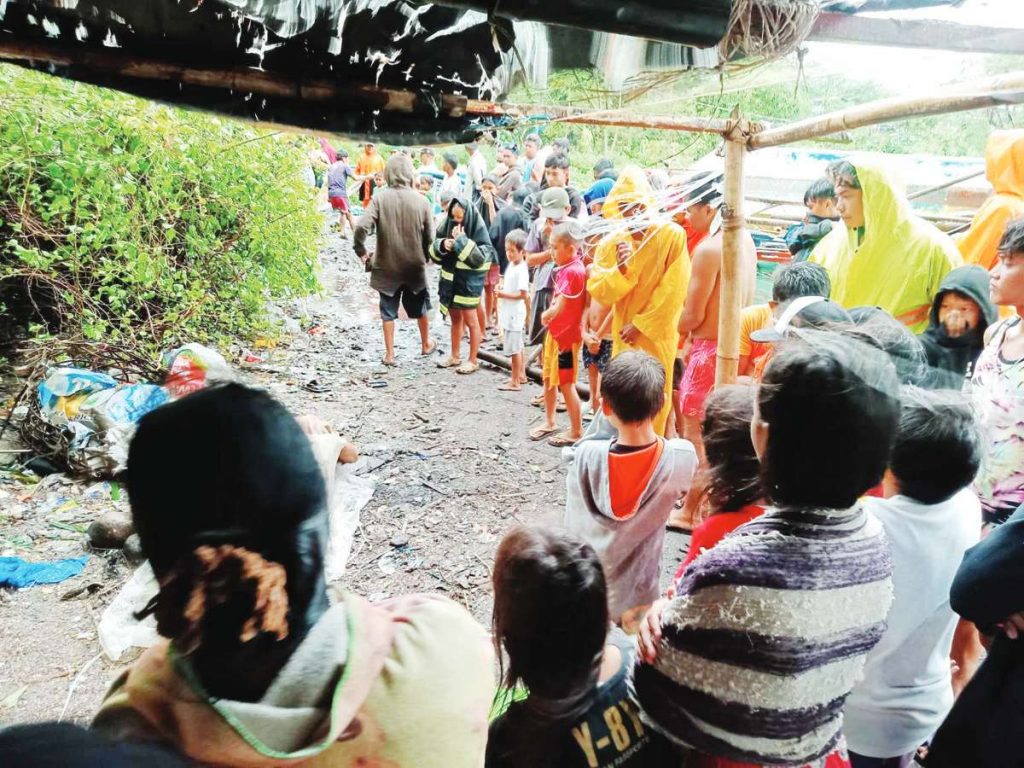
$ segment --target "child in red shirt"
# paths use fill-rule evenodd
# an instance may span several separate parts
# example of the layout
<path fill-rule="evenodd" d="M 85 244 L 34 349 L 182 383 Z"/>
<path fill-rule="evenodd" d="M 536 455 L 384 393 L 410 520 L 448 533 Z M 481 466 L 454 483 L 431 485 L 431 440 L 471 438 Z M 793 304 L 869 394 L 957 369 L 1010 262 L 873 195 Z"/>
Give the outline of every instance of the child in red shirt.
<path fill-rule="evenodd" d="M 765 510 L 761 503 L 760 467 L 750 436 L 750 426 L 753 415 L 753 393 L 751 387 L 743 385 L 720 387 L 706 401 L 705 414 L 701 425 L 708 464 L 699 477 L 695 490 L 705 499 L 710 514 L 693 532 L 687 557 L 677 570 L 674 581 L 678 581 L 689 564 L 704 551 L 713 547 L 732 531 L 760 515 Z"/>
<path fill-rule="evenodd" d="M 554 227 L 550 239 L 555 265 L 553 276 L 554 290 L 552 304 L 541 316 L 541 322 L 547 329 L 543 351 L 543 379 L 546 421 L 543 425 L 531 431 L 530 438 L 538 441 L 558 429 L 555 419 L 558 390 L 562 392 L 570 420 L 570 428 L 552 437 L 548 442 L 555 447 L 570 446 L 582 437 L 582 405 L 575 388 L 582 337 L 582 320 L 586 302 L 586 271 L 578 249 L 581 239 L 578 223 L 572 221 Z"/>

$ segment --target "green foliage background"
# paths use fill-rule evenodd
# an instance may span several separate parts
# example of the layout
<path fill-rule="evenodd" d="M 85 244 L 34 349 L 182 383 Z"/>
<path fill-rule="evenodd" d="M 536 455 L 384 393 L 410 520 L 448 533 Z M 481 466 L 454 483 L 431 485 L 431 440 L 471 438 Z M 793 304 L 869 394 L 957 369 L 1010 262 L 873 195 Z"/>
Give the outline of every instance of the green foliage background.
<path fill-rule="evenodd" d="M 0 300 L 8 324 L 21 317 L 32 318 L 34 333 L 112 342 L 150 354 L 184 341 L 222 342 L 267 333 L 266 300 L 316 291 L 317 254 L 323 221 L 300 174 L 306 162 L 305 141 L 4 65 L 0 67 Z"/>
<path fill-rule="evenodd" d="M 627 108 L 638 114 L 728 117 L 735 106 L 748 118 L 775 126 L 894 95 L 883 84 L 851 77 L 805 77 L 791 61 L 783 61 L 757 70 L 749 76 L 739 75 L 720 80 L 715 73 L 691 72 L 645 91 L 636 90 L 633 94 L 606 91 L 597 73 L 580 69 L 553 73 L 545 90 L 521 88 L 509 96 L 509 102 L 560 104 L 596 109 Z M 980 156 L 992 129 L 1024 126 L 1024 107 L 1016 106 L 921 118 L 871 126 L 802 145 L 888 153 Z M 571 140 L 574 178 L 589 179 L 592 166 L 601 157 L 613 158 L 620 167 L 630 161 L 643 166 L 683 169 L 721 144 L 717 136 L 624 128 L 608 128 L 537 121 L 545 140 L 567 135 Z M 1024 56 L 988 57 L 985 68 L 990 75 L 1024 68 Z M 530 127 L 516 129 L 516 138 L 523 139 Z"/>

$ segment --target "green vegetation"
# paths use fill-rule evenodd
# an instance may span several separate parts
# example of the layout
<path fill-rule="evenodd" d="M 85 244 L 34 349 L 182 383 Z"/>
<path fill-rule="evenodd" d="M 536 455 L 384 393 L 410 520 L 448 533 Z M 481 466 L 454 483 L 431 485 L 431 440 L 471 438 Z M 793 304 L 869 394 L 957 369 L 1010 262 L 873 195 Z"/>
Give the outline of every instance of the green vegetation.
<path fill-rule="evenodd" d="M 306 161 L 304 142 L 232 121 L 181 110 L 7 66 L 0 66 L 0 307 L 8 333 L 13 322 L 30 322 L 32 334 L 107 341 L 148 354 L 184 341 L 224 342 L 271 332 L 265 309 L 267 300 L 316 291 L 317 249 L 323 220 L 300 173 Z"/>

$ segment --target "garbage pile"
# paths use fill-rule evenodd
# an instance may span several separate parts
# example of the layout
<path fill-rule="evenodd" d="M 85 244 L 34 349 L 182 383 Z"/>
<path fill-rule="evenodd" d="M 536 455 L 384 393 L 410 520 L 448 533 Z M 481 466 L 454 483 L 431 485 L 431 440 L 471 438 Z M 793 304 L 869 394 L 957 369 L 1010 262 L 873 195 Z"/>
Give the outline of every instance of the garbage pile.
<path fill-rule="evenodd" d="M 129 444 L 139 419 L 159 406 L 216 382 L 233 380 L 233 373 L 222 354 L 198 344 L 188 344 L 164 354 L 162 362 L 166 375 L 161 383 L 145 382 L 120 382 L 106 372 L 66 366 L 50 368 L 37 386 L 21 424 L 21 434 L 26 443 L 58 468 L 65 468 L 74 474 L 100 479 L 112 478 L 125 469 Z"/>

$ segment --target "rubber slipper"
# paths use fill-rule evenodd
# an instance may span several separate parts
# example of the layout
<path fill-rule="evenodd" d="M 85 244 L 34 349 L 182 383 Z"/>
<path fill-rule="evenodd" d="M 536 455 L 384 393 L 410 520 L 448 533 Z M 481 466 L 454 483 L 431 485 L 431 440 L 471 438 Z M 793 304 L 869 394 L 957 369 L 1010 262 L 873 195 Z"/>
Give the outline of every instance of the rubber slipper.
<path fill-rule="evenodd" d="M 692 528 L 687 527 L 675 524 L 666 524 L 665 527 L 666 532 L 681 534 L 686 535 L 692 535 Z"/>
<path fill-rule="evenodd" d="M 442 361 L 437 362 L 436 364 L 438 368 L 451 368 L 459 366 L 462 364 L 462 360 L 450 357 Z"/>
<path fill-rule="evenodd" d="M 575 445 L 579 438 L 574 438 L 566 433 L 562 433 L 553 437 L 548 440 L 548 444 L 554 447 L 567 447 Z"/>
<path fill-rule="evenodd" d="M 323 384 L 317 380 L 314 379 L 304 385 L 303 389 L 313 393 L 325 393 L 330 391 L 330 387 Z"/>
<path fill-rule="evenodd" d="M 529 433 L 529 436 L 532 441 L 539 441 L 558 431 L 557 427 L 548 428 L 543 426 L 532 429 Z"/>
<path fill-rule="evenodd" d="M 479 367 L 479 364 L 470 363 L 468 361 L 456 368 L 456 373 L 465 375 L 472 374 L 478 371 Z"/>
<path fill-rule="evenodd" d="M 507 385 L 502 385 L 498 387 L 498 391 L 521 391 L 521 386 L 512 386 L 505 384 Z"/>
<path fill-rule="evenodd" d="M 421 356 L 428 356 L 434 353 L 437 349 L 437 342 L 433 340 L 430 340 L 430 345 L 426 351 L 421 351 Z"/>
<path fill-rule="evenodd" d="M 533 406 L 544 406 L 544 396 L 545 395 L 541 394 L 536 396 L 531 400 L 530 404 Z"/>
<path fill-rule="evenodd" d="M 390 361 L 386 360 L 381 360 L 381 364 L 387 367 L 398 367 L 398 362 L 394 360 Z"/>

